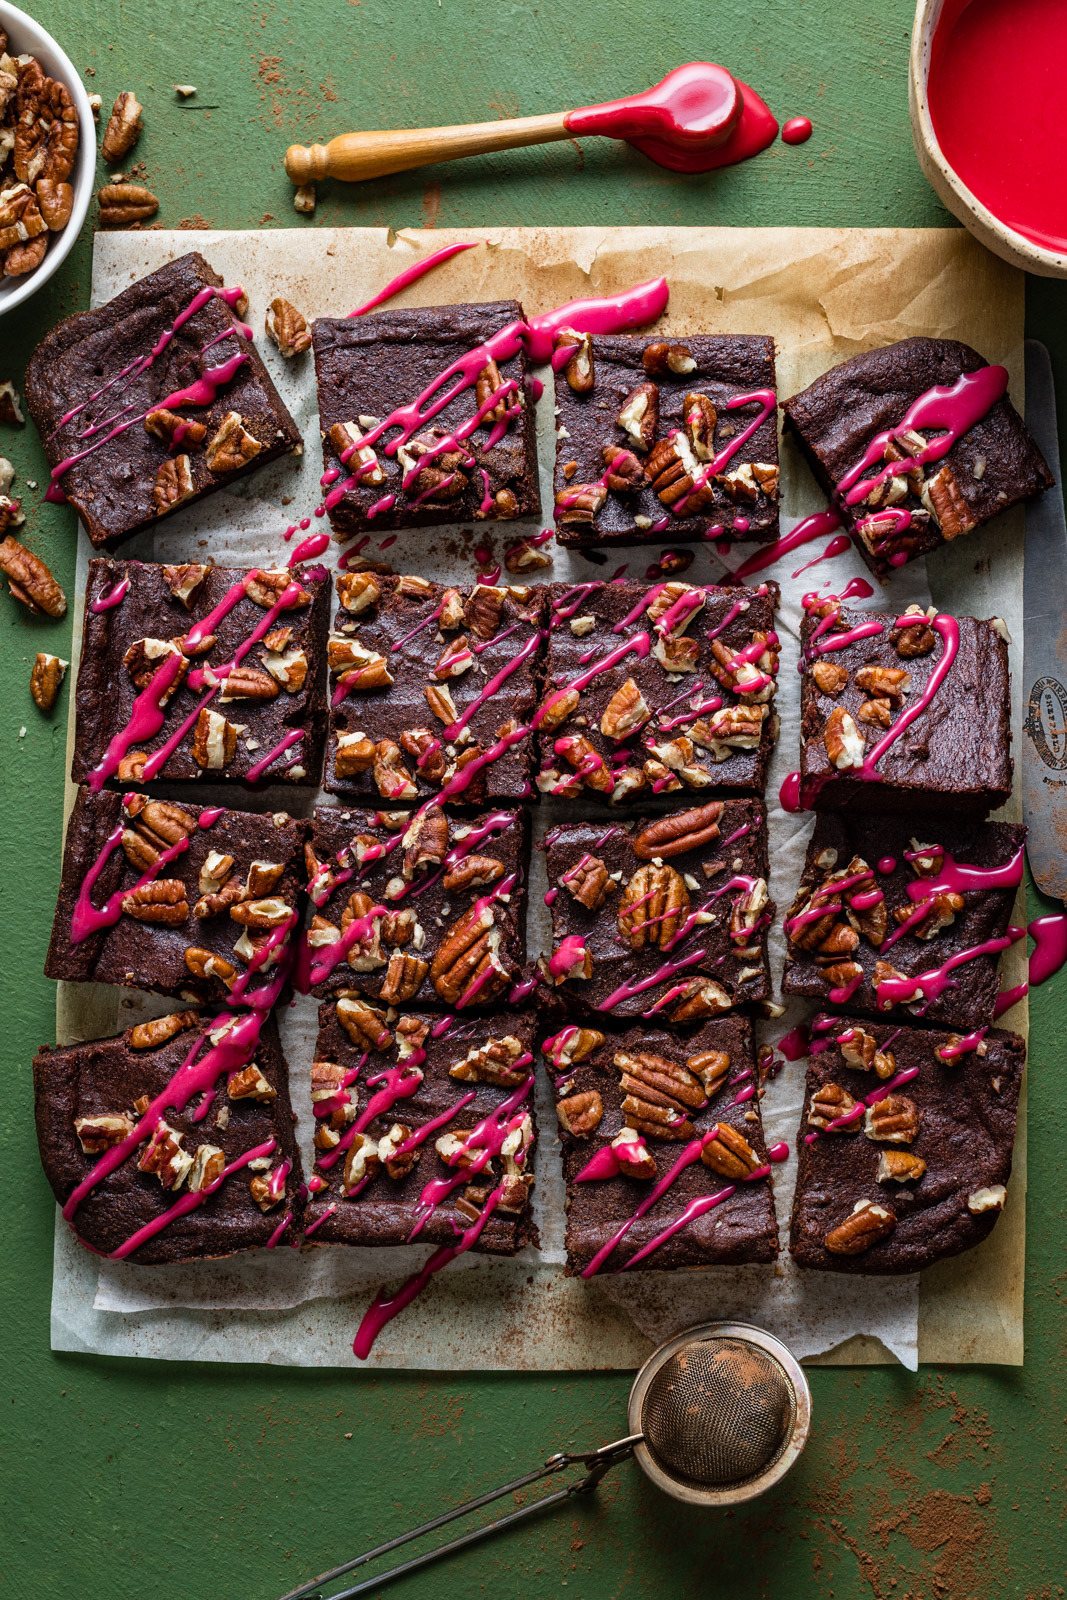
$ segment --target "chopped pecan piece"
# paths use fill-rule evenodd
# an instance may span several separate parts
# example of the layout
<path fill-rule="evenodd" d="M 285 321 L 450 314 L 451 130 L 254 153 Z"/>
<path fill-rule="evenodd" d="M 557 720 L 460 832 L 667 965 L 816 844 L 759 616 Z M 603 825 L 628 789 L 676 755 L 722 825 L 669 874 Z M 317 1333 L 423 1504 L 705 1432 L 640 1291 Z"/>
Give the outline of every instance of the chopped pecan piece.
<path fill-rule="evenodd" d="M 493 405 L 488 404 L 504 386 L 504 382 L 495 359 L 490 358 L 478 374 L 475 389 L 476 406 L 484 422 L 489 423 L 506 420 L 508 412 L 508 396 L 503 396 Z"/>
<path fill-rule="evenodd" d="M 338 734 L 334 760 L 335 773 L 338 778 L 355 776 L 372 768 L 375 758 L 376 748 L 373 742 L 361 730 L 346 734 Z"/>
<path fill-rule="evenodd" d="M 709 1099 L 722 1087 L 730 1067 L 731 1057 L 726 1051 L 710 1050 L 686 1058 L 686 1068 L 700 1080 Z"/>
<path fill-rule="evenodd" d="M 886 1150 L 881 1153 L 875 1180 L 880 1183 L 890 1182 L 903 1183 L 920 1179 L 925 1173 L 927 1164 L 924 1159 L 909 1152 L 893 1150 Z"/>
<path fill-rule="evenodd" d="M 868 1108 L 864 1118 L 864 1131 L 868 1139 L 881 1142 L 912 1144 L 918 1133 L 920 1114 L 915 1102 L 903 1094 L 890 1094 Z"/>
<path fill-rule="evenodd" d="M 659 418 L 659 390 L 655 383 L 648 381 L 639 384 L 626 396 L 616 418 L 616 425 L 626 433 L 633 449 L 645 454 L 650 450 L 655 440 Z"/>
<path fill-rule="evenodd" d="M 368 894 L 358 889 L 350 895 L 342 914 L 341 923 L 342 935 L 346 934 L 353 923 L 358 923 L 357 934 L 348 951 L 348 965 L 356 972 L 370 972 L 386 965 L 387 959 L 381 949 L 381 921 L 384 914 L 370 915 L 375 909 L 374 902 Z"/>
<path fill-rule="evenodd" d="M 179 565 L 168 565 L 163 567 L 163 577 L 172 595 L 179 600 L 185 609 L 189 610 L 204 584 L 209 570 L 207 564 L 191 563 Z M 163 413 L 153 413 L 152 415 L 163 415 Z"/>
<path fill-rule="evenodd" d="M 449 1076 L 461 1082 L 486 1082 L 502 1087 L 516 1087 L 525 1081 L 530 1068 L 520 1040 L 510 1034 L 499 1038 L 490 1038 L 484 1046 L 472 1048 L 464 1058 L 449 1067 Z"/>
<path fill-rule="evenodd" d="M 508 545 L 505 550 L 504 565 L 509 572 L 519 574 L 524 572 L 548 568 L 552 563 L 552 555 L 526 540 L 520 540 Z"/>
<path fill-rule="evenodd" d="M 405 882 L 410 883 L 418 871 L 425 867 L 442 865 L 448 848 L 448 820 L 439 805 L 429 806 L 414 817 L 405 831 L 402 842 L 404 849 L 402 873 Z"/>
<path fill-rule="evenodd" d="M 566 721 L 577 708 L 580 700 L 579 690 L 571 689 L 555 691 L 548 696 L 537 713 L 536 724 L 544 734 L 552 732 Z"/>
<path fill-rule="evenodd" d="M 901 705 L 911 686 L 911 674 L 904 669 L 897 669 L 876 665 L 868 665 L 858 670 L 855 678 L 856 686 L 862 691 L 873 698 L 887 699 L 894 707 Z"/>
<path fill-rule="evenodd" d="M 222 770 L 235 758 L 237 737 L 235 727 L 220 713 L 205 707 L 198 714 L 191 750 L 194 759 L 203 770 Z"/>
<path fill-rule="evenodd" d="M 119 163 L 134 145 L 142 131 L 142 106 L 131 91 L 123 91 L 115 100 L 101 143 L 101 157 L 106 164 L 113 166 Z"/>
<path fill-rule="evenodd" d="M 406 1125 L 395 1122 L 378 1144 L 378 1154 L 388 1176 L 396 1180 L 403 1178 L 413 1169 L 421 1153 L 419 1147 L 397 1154 L 400 1147 L 411 1137 L 412 1129 Z"/>
<path fill-rule="evenodd" d="M 836 696 L 847 684 L 848 674 L 845 668 L 838 663 L 826 661 L 817 661 L 811 667 L 811 675 L 820 692 L 829 696 Z"/>
<path fill-rule="evenodd" d="M 338 580 L 338 594 L 343 608 L 357 615 L 377 604 L 381 597 L 381 588 L 374 573 L 370 571 L 345 572 Z"/>
<path fill-rule="evenodd" d="M 891 1234 L 896 1224 L 896 1215 L 875 1201 L 860 1200 L 846 1219 L 826 1235 L 824 1242 L 826 1249 L 832 1253 L 846 1255 L 860 1254 Z"/>
<path fill-rule="evenodd" d="M 679 515 L 694 514 L 710 504 L 713 498 L 713 490 L 703 479 L 701 464 L 694 454 L 686 435 L 682 433 L 674 433 L 656 443 L 649 455 L 646 471 L 657 496 L 665 506 L 676 508 Z M 700 488 L 695 487 L 697 479 L 701 479 Z"/>
<path fill-rule="evenodd" d="M 598 1091 L 585 1091 L 565 1098 L 556 1103 L 558 1121 L 565 1131 L 577 1137 L 589 1137 L 600 1124 L 604 1113 L 602 1098 Z"/>
<path fill-rule="evenodd" d="M 602 450 L 602 458 L 606 468 L 611 468 L 604 480 L 608 488 L 617 493 L 633 492 L 646 484 L 647 480 L 644 466 L 632 450 L 622 448 L 613 444 L 606 444 Z"/>
<path fill-rule="evenodd" d="M 184 959 L 187 967 L 194 977 L 205 980 L 210 979 L 219 979 L 227 988 L 236 974 L 236 969 L 229 961 L 201 947 L 188 947 L 185 951 Z"/>
<path fill-rule="evenodd" d="M 207 445 L 206 460 L 209 470 L 216 475 L 236 471 L 253 459 L 264 448 L 247 429 L 239 413 L 230 411 L 223 419 L 214 437 Z"/>
<path fill-rule="evenodd" d="M 915 658 L 927 655 L 934 649 L 937 637 L 933 629 L 927 625 L 915 624 L 891 630 L 889 638 L 898 655 L 904 658 Z"/>
<path fill-rule="evenodd" d="M 882 1081 L 892 1077 L 896 1069 L 895 1058 L 892 1052 L 879 1050 L 875 1037 L 859 1027 L 852 1027 L 837 1040 L 844 1062 L 854 1070 L 869 1071 L 873 1069 Z"/>
<path fill-rule="evenodd" d="M 642 364 L 645 370 L 651 376 L 684 376 L 695 370 L 696 363 L 688 347 L 683 344 L 669 344 L 664 341 L 656 341 L 645 348 L 642 357 Z"/>
<path fill-rule="evenodd" d="M 123 1141 L 133 1132 L 135 1123 L 127 1113 L 105 1113 L 88 1116 L 79 1116 L 74 1119 L 74 1125 L 83 1152 L 87 1154 L 100 1154 Z"/>
<path fill-rule="evenodd" d="M 561 328 L 556 333 L 553 341 L 555 350 L 567 349 L 572 352 L 563 368 L 563 376 L 574 393 L 587 393 L 594 387 L 595 373 L 591 334 L 578 332 L 567 328 Z"/>
<path fill-rule="evenodd" d="M 138 1161 L 139 1170 L 157 1175 L 163 1188 L 170 1190 L 181 1186 L 193 1165 L 194 1156 L 181 1148 L 184 1135 L 170 1126 L 166 1121 L 161 1119 L 153 1131 L 148 1144 Z"/>
<path fill-rule="evenodd" d="M 417 771 L 431 784 L 438 785 L 444 778 L 446 770 L 446 760 L 439 741 L 425 728 L 405 730 L 400 737 L 400 747 L 408 755 L 415 759 Z"/>
<path fill-rule="evenodd" d="M 153 502 L 157 513 L 160 517 L 196 495 L 196 485 L 192 474 L 190 458 L 187 454 L 181 454 L 162 463 L 157 472 L 152 492 Z"/>
<path fill-rule="evenodd" d="M 822 1085 L 814 1091 L 808 1110 L 807 1122 L 812 1127 L 833 1132 L 855 1132 L 860 1122 L 855 1118 L 838 1126 L 831 1126 L 855 1111 L 858 1103 L 848 1091 L 835 1083 L 830 1082 Z"/>
<path fill-rule="evenodd" d="M 38 651 L 31 673 L 30 686 L 32 698 L 40 710 L 47 712 L 53 708 L 69 663 L 55 655 Z"/>
<path fill-rule="evenodd" d="M 184 418 L 177 413 L 164 408 L 159 408 L 148 412 L 144 424 L 146 432 L 160 439 L 168 445 L 173 445 L 187 442 L 192 445 L 202 444 L 207 432 L 206 426 L 201 422 Z M 200 570 L 206 571 L 206 567 Z"/>
<path fill-rule="evenodd" d="M 304 317 L 289 301 L 282 297 L 276 297 L 269 305 L 265 319 L 265 330 L 284 358 L 290 359 L 307 351 L 311 345 L 311 335 Z"/>
<path fill-rule="evenodd" d="M 671 1013 L 671 1022 L 696 1022 L 702 1017 L 717 1017 L 719 1013 L 730 1009 L 730 998 L 723 986 L 712 978 L 690 978 L 682 991 L 682 998 Z"/>
<path fill-rule="evenodd" d="M 464 891 L 471 888 L 488 886 L 496 882 L 505 874 L 504 864 L 495 858 L 483 855 L 473 854 L 464 858 L 448 871 L 443 878 L 443 885 L 446 890 L 455 890 Z"/>
<path fill-rule="evenodd" d="M 684 397 L 684 427 L 693 453 L 700 462 L 710 462 L 714 455 L 714 434 L 717 421 L 717 410 L 707 395 L 692 391 Z"/>
<path fill-rule="evenodd" d="M 862 768 L 865 750 L 865 739 L 852 716 L 841 707 L 835 707 L 830 713 L 823 732 L 823 741 L 831 766 L 843 771 Z"/>
<path fill-rule="evenodd" d="M 139 1050 L 157 1048 L 180 1033 L 198 1025 L 200 1019 L 197 1012 L 190 1010 L 173 1013 L 133 1026 L 130 1031 L 128 1038 L 131 1048 Z"/>
<path fill-rule="evenodd" d="M 596 911 L 603 905 L 607 895 L 615 890 L 616 885 L 609 875 L 606 865 L 599 857 L 585 855 L 579 862 L 576 867 L 564 874 L 560 881 L 574 899 L 591 911 Z"/>
<path fill-rule="evenodd" d="M 558 522 L 562 525 L 592 524 L 607 498 L 607 485 L 600 482 L 571 484 L 564 490 L 556 492 L 555 502 Z"/>

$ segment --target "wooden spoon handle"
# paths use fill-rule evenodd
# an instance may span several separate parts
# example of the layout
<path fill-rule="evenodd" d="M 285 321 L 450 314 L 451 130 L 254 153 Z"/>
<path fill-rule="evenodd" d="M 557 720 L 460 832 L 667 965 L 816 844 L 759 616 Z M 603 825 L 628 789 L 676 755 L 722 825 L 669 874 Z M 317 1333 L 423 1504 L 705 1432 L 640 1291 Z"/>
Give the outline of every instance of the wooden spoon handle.
<path fill-rule="evenodd" d="M 325 145 L 291 146 L 285 155 L 285 172 L 296 185 L 331 177 L 353 182 L 378 177 L 425 165 L 472 155 L 571 138 L 565 123 L 566 112 L 462 126 L 340 134 Z"/>

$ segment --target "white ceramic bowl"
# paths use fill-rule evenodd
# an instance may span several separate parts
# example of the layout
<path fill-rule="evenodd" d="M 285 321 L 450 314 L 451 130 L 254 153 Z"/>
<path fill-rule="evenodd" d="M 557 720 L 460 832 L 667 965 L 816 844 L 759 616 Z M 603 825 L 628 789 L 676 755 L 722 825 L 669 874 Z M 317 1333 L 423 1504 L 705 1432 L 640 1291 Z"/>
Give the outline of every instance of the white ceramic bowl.
<path fill-rule="evenodd" d="M 47 253 L 40 267 L 21 278 L 0 278 L 0 317 L 26 301 L 52 277 L 71 250 L 84 224 L 94 187 L 96 156 L 96 128 L 86 90 L 72 63 L 56 42 L 37 21 L 5 0 L 0 0 L 0 27 L 8 36 L 11 55 L 29 53 L 36 57 L 48 75 L 62 81 L 70 94 L 78 115 L 80 138 L 72 181 L 75 195 L 71 217 L 64 230 L 51 236 Z"/>
<path fill-rule="evenodd" d="M 939 145 L 928 106 L 927 91 L 933 38 L 945 0 L 918 0 L 912 34 L 909 79 L 909 101 L 915 150 L 924 173 L 944 204 L 987 248 L 1011 264 L 1039 276 L 1067 277 L 1067 255 L 1036 244 L 1003 223 L 973 194 L 947 162 Z"/>

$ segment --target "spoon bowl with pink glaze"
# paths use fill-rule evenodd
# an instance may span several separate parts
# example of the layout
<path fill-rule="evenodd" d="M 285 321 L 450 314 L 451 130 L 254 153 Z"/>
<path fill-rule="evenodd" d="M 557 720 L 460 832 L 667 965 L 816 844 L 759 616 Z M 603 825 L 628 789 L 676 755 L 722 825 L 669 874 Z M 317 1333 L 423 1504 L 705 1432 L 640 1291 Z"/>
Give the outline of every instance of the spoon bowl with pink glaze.
<path fill-rule="evenodd" d="M 628 142 L 657 164 L 677 172 L 700 173 L 747 159 L 768 146 L 778 134 L 778 122 L 757 93 L 720 66 L 709 62 L 691 62 L 677 68 L 652 89 L 619 100 L 552 114 L 453 127 L 349 133 L 337 136 L 326 145 L 290 146 L 284 164 L 290 180 L 301 186 L 327 177 L 358 182 L 460 157 L 588 136 L 604 136 Z"/>

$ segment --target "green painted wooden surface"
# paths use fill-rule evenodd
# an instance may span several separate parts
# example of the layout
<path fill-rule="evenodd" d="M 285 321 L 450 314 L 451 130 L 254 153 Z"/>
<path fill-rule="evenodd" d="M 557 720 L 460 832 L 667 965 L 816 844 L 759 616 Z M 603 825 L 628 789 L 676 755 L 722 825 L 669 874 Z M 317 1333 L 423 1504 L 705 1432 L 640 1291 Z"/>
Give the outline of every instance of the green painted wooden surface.
<path fill-rule="evenodd" d="M 915 165 L 907 119 L 908 0 L 681 0 L 657 8 L 589 0 L 306 0 L 248 5 L 211 0 L 50 0 L 34 9 L 106 101 L 132 87 L 144 103 L 146 131 L 134 155 L 161 201 L 160 222 L 243 226 L 699 223 L 926 226 L 948 221 Z M 30 1056 L 53 1032 L 53 988 L 40 975 L 56 889 L 67 688 L 53 719 L 41 718 L 27 692 L 36 649 L 65 651 L 70 627 L 33 620 L 5 596 L 0 602 L 0 925 L 4 930 L 0 1181 L 6 1206 L 2 1247 L 5 1538 L 0 1546 L 0 1594 L 123 1600 L 159 1594 L 171 1600 L 266 1600 L 306 1575 L 531 1465 L 558 1447 L 595 1445 L 622 1431 L 628 1377 L 326 1374 L 53 1357 L 47 1345 L 53 1206 L 37 1162 L 31 1115 Z M 1026 1368 L 1022 1370 L 814 1370 L 815 1432 L 803 1462 L 776 1494 L 733 1517 L 689 1517 L 627 1465 L 589 1502 L 389 1591 L 402 1597 L 509 1596 L 821 1596 L 948 1600 L 1062 1596 L 1065 1570 L 1064 1196 L 1060 1072 L 1067 1026 L 1063 981 L 1036 994 L 1032 1010 Z M 280 161 L 286 144 L 356 127 L 446 123 L 558 109 L 641 87 L 694 56 L 721 60 L 760 89 L 780 116 L 811 114 L 816 136 L 799 150 L 778 145 L 747 168 L 682 180 L 607 142 L 546 147 L 349 189 L 324 188 L 315 220 L 295 219 Z M 57 318 L 87 304 L 91 241 L 86 233 L 61 276 L 25 310 L 0 322 L 0 379 L 20 375 L 33 344 Z M 1065 288 L 1032 281 L 1028 330 L 1051 344 L 1066 413 Z M 74 519 L 60 507 L 32 510 L 27 534 L 71 588 Z M 32 430 L 0 430 L 0 446 L 26 480 L 46 476 Z M 198 99 L 179 105 L 172 83 L 196 83 Z"/>

